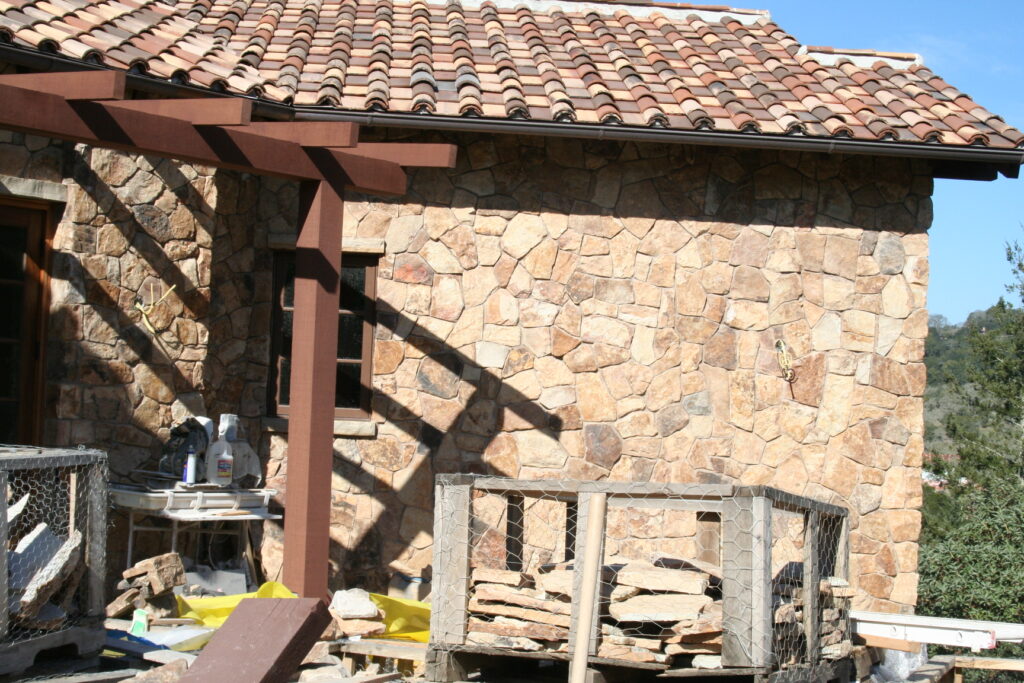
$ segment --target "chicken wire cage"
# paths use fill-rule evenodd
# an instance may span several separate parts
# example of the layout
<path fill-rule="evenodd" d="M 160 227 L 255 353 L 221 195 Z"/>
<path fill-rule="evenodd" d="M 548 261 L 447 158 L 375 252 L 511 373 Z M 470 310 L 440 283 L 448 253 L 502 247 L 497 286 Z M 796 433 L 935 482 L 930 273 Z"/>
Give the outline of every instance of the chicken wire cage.
<path fill-rule="evenodd" d="M 0 674 L 27 669 L 41 651 L 53 649 L 83 654 L 100 651 L 103 640 L 105 553 L 107 503 L 106 498 L 107 458 L 103 452 L 83 449 L 53 449 L 19 446 L 0 446 L 0 536 L 6 552 L 0 553 L 0 597 L 7 609 L 0 610 Z"/>
<path fill-rule="evenodd" d="M 588 664 L 647 669 L 652 674 L 723 668 L 745 676 L 786 674 L 805 681 L 809 668 L 844 659 L 850 652 L 848 564 L 846 509 L 770 488 L 721 485 L 518 480 L 484 476 L 438 475 L 435 490 L 434 594 L 447 596 L 433 604 L 427 678 L 437 681 L 459 680 L 471 655 L 499 654 L 534 659 L 570 661 L 579 643 L 586 647 Z M 593 601 L 581 599 L 593 588 Z"/>

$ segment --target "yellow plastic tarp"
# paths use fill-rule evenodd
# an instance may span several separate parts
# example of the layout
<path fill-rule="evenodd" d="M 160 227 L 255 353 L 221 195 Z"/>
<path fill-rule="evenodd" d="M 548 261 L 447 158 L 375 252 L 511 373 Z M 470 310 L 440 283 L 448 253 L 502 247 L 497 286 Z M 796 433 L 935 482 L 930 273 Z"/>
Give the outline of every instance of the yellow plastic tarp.
<path fill-rule="evenodd" d="M 180 596 L 176 596 L 179 618 L 192 618 L 203 626 L 211 628 L 218 628 L 224 623 L 241 600 L 248 598 L 296 598 L 295 594 L 282 584 L 275 582 L 266 582 L 259 587 L 256 592 L 224 596 L 186 599 Z"/>
<path fill-rule="evenodd" d="M 427 643 L 429 640 L 430 604 L 410 599 L 397 598 L 371 593 L 369 598 L 384 612 L 385 633 L 373 637 Z"/>

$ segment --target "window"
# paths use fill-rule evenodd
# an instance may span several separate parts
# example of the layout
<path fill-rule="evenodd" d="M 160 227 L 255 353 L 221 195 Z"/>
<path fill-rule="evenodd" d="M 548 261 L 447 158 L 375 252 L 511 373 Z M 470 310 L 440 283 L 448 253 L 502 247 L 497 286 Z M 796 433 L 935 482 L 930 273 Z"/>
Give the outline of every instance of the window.
<path fill-rule="evenodd" d="M 340 418 L 367 418 L 370 410 L 371 363 L 374 325 L 374 306 L 377 258 L 358 255 L 345 255 L 342 266 L 336 370 L 335 415 Z M 270 396 L 269 415 L 287 415 L 290 395 L 290 366 L 294 301 L 295 263 L 294 251 L 275 251 L 275 312 L 273 329 L 272 376 L 269 385 Z"/>
<path fill-rule="evenodd" d="M 44 234 L 47 211 L 4 205 L 0 207 L 0 443 L 32 443 L 38 440 L 39 392 L 41 377 L 41 301 L 43 270 Z"/>

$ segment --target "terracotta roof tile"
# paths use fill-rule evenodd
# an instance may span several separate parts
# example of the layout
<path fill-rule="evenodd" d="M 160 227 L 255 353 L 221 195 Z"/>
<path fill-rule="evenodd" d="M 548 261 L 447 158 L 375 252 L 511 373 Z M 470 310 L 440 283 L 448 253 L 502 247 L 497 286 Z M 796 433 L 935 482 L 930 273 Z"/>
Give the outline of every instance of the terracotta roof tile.
<path fill-rule="evenodd" d="M 115 66 L 303 106 L 419 113 L 436 116 L 477 116 L 783 135 L 798 135 L 1010 148 L 1024 146 L 1024 135 L 931 72 L 912 54 L 802 46 L 761 11 L 633 0 L 614 2 L 564 0 L 559 7 L 540 0 L 101 0 L 0 0 L 0 39 Z"/>

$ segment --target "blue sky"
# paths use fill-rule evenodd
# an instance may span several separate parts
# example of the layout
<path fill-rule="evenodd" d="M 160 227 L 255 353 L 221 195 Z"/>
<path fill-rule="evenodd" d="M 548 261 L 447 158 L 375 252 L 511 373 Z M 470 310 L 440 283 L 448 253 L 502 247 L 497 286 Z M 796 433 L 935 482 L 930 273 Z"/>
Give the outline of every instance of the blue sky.
<path fill-rule="evenodd" d="M 774 21 L 803 44 L 920 53 L 931 70 L 1015 127 L 1024 127 L 1024 45 L 1019 34 L 1024 22 L 1024 0 L 927 0 L 858 0 L 854 2 L 809 2 L 805 0 L 757 0 L 748 4 L 741 1 L 732 6 L 770 10 Z M 931 276 L 928 306 L 931 313 L 944 315 L 952 322 L 960 322 L 972 311 L 990 306 L 1002 296 L 1013 275 L 1003 255 L 1007 241 L 1024 241 L 1024 179 L 1002 179 L 992 182 L 937 180 L 934 199 L 935 217 L 931 231 Z"/>

